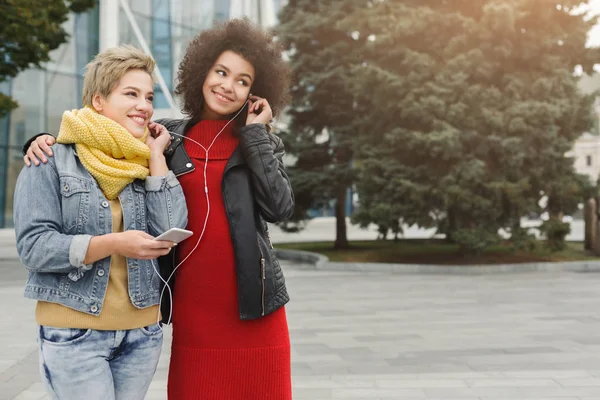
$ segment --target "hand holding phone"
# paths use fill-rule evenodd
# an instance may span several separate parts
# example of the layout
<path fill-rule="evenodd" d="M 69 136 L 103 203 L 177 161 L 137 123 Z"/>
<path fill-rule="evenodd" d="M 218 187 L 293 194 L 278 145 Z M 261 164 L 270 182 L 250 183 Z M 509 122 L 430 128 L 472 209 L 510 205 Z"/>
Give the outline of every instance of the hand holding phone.
<path fill-rule="evenodd" d="M 193 235 L 193 232 L 188 230 L 177 228 L 172 228 L 154 238 L 154 240 L 170 241 L 176 243 L 178 243 Z"/>

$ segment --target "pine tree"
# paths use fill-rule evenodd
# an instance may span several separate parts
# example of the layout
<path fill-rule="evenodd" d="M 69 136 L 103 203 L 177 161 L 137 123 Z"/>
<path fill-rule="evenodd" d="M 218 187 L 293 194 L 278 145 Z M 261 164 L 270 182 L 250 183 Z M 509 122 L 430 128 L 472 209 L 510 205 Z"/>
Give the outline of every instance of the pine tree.
<path fill-rule="evenodd" d="M 556 183 L 577 180 L 572 165 L 564 156 L 578 136 L 591 127 L 590 109 L 593 98 L 578 91 L 574 68 L 579 65 L 589 74 L 600 59 L 598 50 L 585 48 L 587 33 L 596 22 L 572 11 L 579 1 L 517 0 L 499 2 L 491 0 L 389 0 L 372 3 L 370 7 L 349 13 L 337 26 L 343 30 L 356 30 L 358 36 L 367 38 L 361 51 L 362 60 L 350 69 L 348 84 L 354 93 L 359 93 L 360 115 L 354 126 L 353 156 L 355 160 L 360 208 L 354 219 L 364 225 L 374 222 L 385 230 L 402 231 L 400 222 L 422 226 L 436 226 L 450 238 L 477 250 L 494 241 L 499 228 L 518 230 L 521 215 L 536 206 L 541 193 L 559 195 Z M 573 204 L 563 199 L 550 204 Z"/>
<path fill-rule="evenodd" d="M 368 1 L 346 0 L 316 1 L 311 0 L 290 1 L 281 11 L 279 17 L 280 24 L 276 29 L 277 35 L 285 45 L 296 81 L 292 90 L 293 98 L 289 112 L 290 122 L 288 131 L 282 134 L 286 144 L 286 151 L 296 158 L 295 164 L 288 169 L 293 184 L 296 203 L 295 224 L 304 221 L 310 208 L 335 200 L 336 232 L 335 248 L 343 248 L 348 246 L 346 231 L 346 212 L 347 190 L 354 182 L 353 155 L 353 145 L 355 134 L 353 123 L 358 107 L 349 83 L 352 79 L 351 67 L 361 62 L 360 50 L 364 47 L 365 40 L 356 40 L 350 31 L 338 29 L 335 24 L 356 9 L 366 7 Z"/>

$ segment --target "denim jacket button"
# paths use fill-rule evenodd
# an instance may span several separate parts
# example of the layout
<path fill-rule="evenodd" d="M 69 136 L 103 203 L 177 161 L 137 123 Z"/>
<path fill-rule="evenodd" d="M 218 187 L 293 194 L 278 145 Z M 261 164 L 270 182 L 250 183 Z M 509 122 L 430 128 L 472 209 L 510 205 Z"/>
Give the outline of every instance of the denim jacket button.
<path fill-rule="evenodd" d="M 105 275 L 105 271 L 101 269 L 99 271 L 98 269 L 97 275 L 101 277 Z"/>
<path fill-rule="evenodd" d="M 187 168 L 191 168 L 193 164 L 191 163 L 187 163 L 186 166 Z"/>
<path fill-rule="evenodd" d="M 65 191 L 68 191 L 69 190 L 69 186 L 67 185 L 65 185 L 64 188 Z"/>
<path fill-rule="evenodd" d="M 101 204 L 103 208 L 107 208 L 109 205 L 107 201 L 103 201 Z"/>
<path fill-rule="evenodd" d="M 96 313 L 98 311 L 98 307 L 96 305 L 92 305 L 90 309 L 92 311 L 90 312 Z"/>

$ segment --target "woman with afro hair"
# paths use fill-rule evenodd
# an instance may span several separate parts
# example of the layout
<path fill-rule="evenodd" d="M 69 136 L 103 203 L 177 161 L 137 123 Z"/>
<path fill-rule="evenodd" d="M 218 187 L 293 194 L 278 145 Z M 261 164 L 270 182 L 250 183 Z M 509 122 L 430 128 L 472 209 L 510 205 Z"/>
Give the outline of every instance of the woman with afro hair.
<path fill-rule="evenodd" d="M 185 119 L 165 119 L 157 121 L 172 133 L 171 143 L 164 153 L 168 166 L 178 177 L 185 195 L 188 211 L 188 229 L 194 232 L 193 236 L 180 243 L 176 252 L 159 260 L 161 276 L 170 283 L 164 289 L 161 306 L 163 322 L 173 321 L 173 337 L 168 386 L 169 398 L 175 400 L 195 399 L 210 400 L 287 400 L 292 399 L 289 333 L 284 305 L 289 299 L 280 265 L 274 255 L 266 223 L 283 221 L 292 215 L 294 204 L 292 189 L 283 164 L 284 147 L 281 139 L 269 132 L 269 123 L 288 101 L 290 69 L 282 57 L 282 50 L 273 37 L 245 19 L 235 19 L 202 32 L 191 41 L 179 68 L 176 92 L 181 98 Z M 32 140 L 25 159 L 38 164 L 53 141 L 51 136 L 44 135 Z M 173 304 L 168 293 L 172 289 Z"/>

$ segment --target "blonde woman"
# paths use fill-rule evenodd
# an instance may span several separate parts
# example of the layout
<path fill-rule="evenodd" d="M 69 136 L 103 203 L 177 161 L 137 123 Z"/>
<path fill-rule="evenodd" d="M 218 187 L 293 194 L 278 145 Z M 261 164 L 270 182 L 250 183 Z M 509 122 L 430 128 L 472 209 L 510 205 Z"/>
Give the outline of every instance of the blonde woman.
<path fill-rule="evenodd" d="M 136 48 L 125 46 L 107 50 L 97 55 L 86 67 L 83 92 L 83 109 L 64 112 L 52 158 L 38 168 L 24 168 L 18 179 L 15 193 L 14 216 L 18 252 L 29 273 L 24 296 L 37 300 L 36 317 L 39 327 L 40 367 L 42 379 L 53 398 L 62 400 L 77 399 L 128 400 L 143 399 L 155 372 L 162 346 L 162 331 L 159 325 L 159 279 L 154 259 L 169 253 L 174 243 L 152 239 L 172 227 L 184 228 L 187 223 L 187 208 L 181 187 L 175 175 L 168 169 L 163 153 L 171 139 L 165 128 L 149 121 L 153 114 L 153 78 L 154 60 Z"/>

